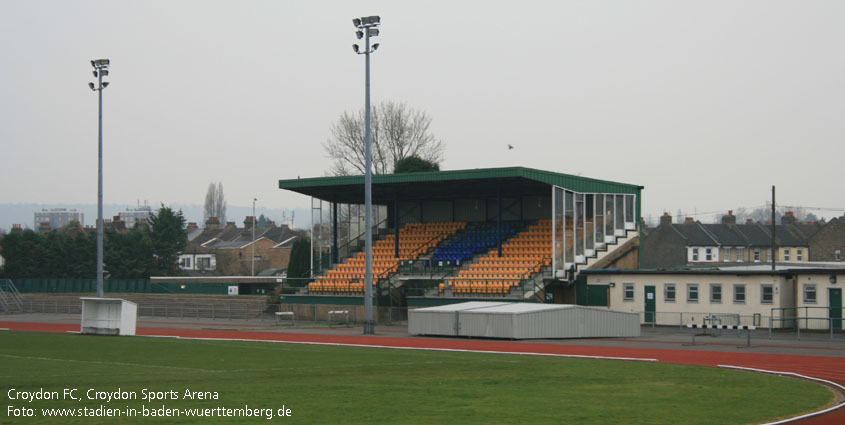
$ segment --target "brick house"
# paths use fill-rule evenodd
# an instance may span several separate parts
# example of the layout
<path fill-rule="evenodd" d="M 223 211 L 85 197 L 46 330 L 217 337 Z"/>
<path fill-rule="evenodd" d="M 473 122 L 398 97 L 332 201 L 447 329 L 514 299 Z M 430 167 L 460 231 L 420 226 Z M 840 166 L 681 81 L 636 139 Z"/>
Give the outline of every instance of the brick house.
<path fill-rule="evenodd" d="M 842 262 L 842 255 L 845 250 L 845 216 L 834 218 L 829 221 L 810 238 L 810 255 L 811 261 L 832 262 Z"/>

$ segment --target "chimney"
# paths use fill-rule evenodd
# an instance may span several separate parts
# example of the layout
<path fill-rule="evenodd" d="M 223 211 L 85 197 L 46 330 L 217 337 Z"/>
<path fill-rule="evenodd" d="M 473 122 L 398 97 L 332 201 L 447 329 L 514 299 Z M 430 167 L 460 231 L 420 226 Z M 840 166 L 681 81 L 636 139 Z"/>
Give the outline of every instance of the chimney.
<path fill-rule="evenodd" d="M 693 217 L 686 217 L 685 220 L 684 224 L 691 224 L 695 223 L 695 221 Z"/>
<path fill-rule="evenodd" d="M 125 222 L 120 219 L 120 216 L 113 216 L 112 225 L 112 229 L 117 230 L 125 230 Z"/>
<path fill-rule="evenodd" d="M 235 222 L 231 221 L 229 222 L 227 222 L 225 227 L 224 230 L 230 230 L 236 228 Z"/>
<path fill-rule="evenodd" d="M 754 220 L 750 218 L 746 219 L 746 224 L 754 224 Z"/>
<path fill-rule="evenodd" d="M 20 224 L 13 224 L 10 233 L 20 233 L 24 230 L 22 230 L 22 225 Z"/>
<path fill-rule="evenodd" d="M 728 215 L 723 216 L 721 220 L 722 225 L 723 224 L 736 224 L 736 216 L 733 215 L 733 210 L 729 210 Z"/>
<path fill-rule="evenodd" d="M 205 225 L 205 230 L 218 230 L 219 228 L 219 221 L 217 217 L 209 217 L 206 222 Z"/>
<path fill-rule="evenodd" d="M 782 224 L 796 224 L 797 221 L 795 217 L 793 212 L 789 211 L 787 212 L 786 212 L 782 218 Z"/>
<path fill-rule="evenodd" d="M 672 216 L 668 214 L 670 213 L 664 212 L 663 216 L 660 217 L 660 225 L 671 225 L 672 223 Z"/>
<path fill-rule="evenodd" d="M 244 228 L 246 229 L 250 229 L 252 228 L 255 221 L 254 217 L 252 216 L 246 216 L 245 220 L 244 221 Z"/>
<path fill-rule="evenodd" d="M 138 218 L 135 225 L 136 228 L 148 228 L 148 224 L 147 219 L 143 218 Z"/>
<path fill-rule="evenodd" d="M 188 221 L 186 230 L 190 231 L 193 230 L 198 229 L 197 223 L 195 222 L 189 222 Z"/>

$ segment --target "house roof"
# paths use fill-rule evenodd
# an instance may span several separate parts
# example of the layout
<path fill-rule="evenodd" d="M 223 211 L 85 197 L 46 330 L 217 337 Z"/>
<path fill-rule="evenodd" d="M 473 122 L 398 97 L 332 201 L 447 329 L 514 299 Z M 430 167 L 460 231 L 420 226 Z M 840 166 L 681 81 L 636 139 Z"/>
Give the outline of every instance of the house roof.
<path fill-rule="evenodd" d="M 746 246 L 748 242 L 742 234 L 736 229 L 736 225 L 730 224 L 702 224 L 703 229 L 704 228 L 712 235 L 716 238 L 721 246 Z"/>
<path fill-rule="evenodd" d="M 772 243 L 771 234 L 759 223 L 753 223 L 751 224 L 745 224 L 737 225 L 737 229 L 749 242 L 749 246 L 756 247 L 771 247 Z"/>
<path fill-rule="evenodd" d="M 719 242 L 709 233 L 705 230 L 699 222 L 687 222 L 682 224 L 672 224 L 673 228 L 686 240 L 688 246 L 714 246 L 719 245 Z"/>

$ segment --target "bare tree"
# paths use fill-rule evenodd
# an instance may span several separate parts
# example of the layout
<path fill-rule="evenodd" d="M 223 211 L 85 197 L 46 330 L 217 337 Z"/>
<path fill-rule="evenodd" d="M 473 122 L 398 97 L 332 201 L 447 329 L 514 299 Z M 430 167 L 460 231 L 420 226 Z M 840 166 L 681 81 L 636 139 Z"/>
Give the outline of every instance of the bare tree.
<path fill-rule="evenodd" d="M 445 147 L 442 141 L 437 139 L 430 131 L 431 118 L 424 113 L 407 107 L 405 103 L 383 102 L 372 107 L 371 116 L 371 133 L 372 173 L 377 174 L 392 173 L 396 162 L 410 156 L 416 156 L 432 163 L 439 163 L 443 158 Z M 356 113 L 344 112 L 336 123 L 332 124 L 331 129 L 332 136 L 323 146 L 333 163 L 330 174 L 339 175 L 365 174 L 365 114 L 362 110 Z"/>
<path fill-rule="evenodd" d="M 218 182 L 216 186 L 212 181 L 208 187 L 205 199 L 204 208 L 204 222 L 206 222 L 209 217 L 216 217 L 220 223 L 226 223 L 226 208 L 227 204 L 224 196 L 222 182 Z"/>

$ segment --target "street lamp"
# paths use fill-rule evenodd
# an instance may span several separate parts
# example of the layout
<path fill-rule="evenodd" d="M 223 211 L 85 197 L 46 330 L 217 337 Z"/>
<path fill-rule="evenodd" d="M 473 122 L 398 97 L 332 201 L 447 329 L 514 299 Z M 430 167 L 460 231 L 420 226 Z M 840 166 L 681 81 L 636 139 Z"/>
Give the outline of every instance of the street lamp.
<path fill-rule="evenodd" d="M 352 50 L 357 54 L 365 54 L 365 159 L 365 224 L 366 228 L 365 239 L 365 315 L 364 334 L 374 334 L 373 306 L 372 245 L 372 193 L 371 182 L 372 178 L 371 169 L 371 146 L 370 73 L 370 54 L 378 48 L 379 44 L 370 45 L 370 37 L 379 35 L 380 16 L 371 16 L 353 19 L 353 25 L 357 28 L 356 35 L 358 39 L 365 38 L 364 50 L 360 52 L 360 47 L 355 43 Z"/>
<path fill-rule="evenodd" d="M 97 229 L 97 297 L 100 298 L 104 297 L 103 290 L 103 171 L 103 141 L 102 143 L 103 102 L 102 91 L 110 84 L 103 81 L 103 77 L 109 75 L 109 67 L 110 63 L 109 59 L 98 59 L 96 60 L 91 60 L 91 64 L 94 69 L 93 75 L 98 78 L 98 84 L 95 86 L 94 82 L 89 82 L 89 88 L 94 91 L 98 92 L 99 101 L 98 148 L 98 206 Z"/>
<path fill-rule="evenodd" d="M 253 198 L 253 205 L 252 228 L 252 257 L 251 276 L 255 276 L 255 238 L 255 229 L 256 225 L 255 212 L 255 204 L 258 198 Z"/>

